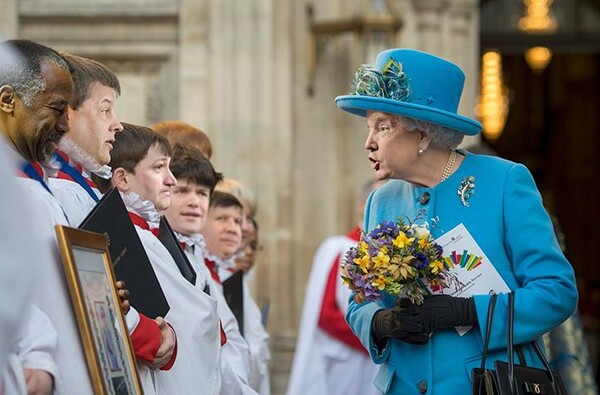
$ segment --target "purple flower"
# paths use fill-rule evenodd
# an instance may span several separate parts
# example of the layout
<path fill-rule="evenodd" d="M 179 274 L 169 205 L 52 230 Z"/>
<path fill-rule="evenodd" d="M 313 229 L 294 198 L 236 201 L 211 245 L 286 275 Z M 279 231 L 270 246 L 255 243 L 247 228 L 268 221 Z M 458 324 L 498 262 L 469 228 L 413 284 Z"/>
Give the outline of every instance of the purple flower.
<path fill-rule="evenodd" d="M 414 260 L 412 262 L 413 267 L 414 267 L 420 270 L 425 269 L 429 264 L 429 260 L 427 256 L 425 254 L 421 253 L 417 253 Z"/>
<path fill-rule="evenodd" d="M 388 246 L 392 245 L 392 241 L 393 241 L 392 237 L 386 235 L 378 239 L 376 239 L 376 242 L 379 247 Z"/>
<path fill-rule="evenodd" d="M 377 245 L 369 244 L 367 251 L 370 257 L 372 257 L 376 256 L 380 249 Z"/>
<path fill-rule="evenodd" d="M 351 264 L 354 264 L 354 258 L 355 260 L 358 256 L 358 249 L 355 245 L 354 247 L 352 247 L 346 252 L 345 257 L 345 261 Z"/>
<path fill-rule="evenodd" d="M 365 296 L 366 300 L 371 301 L 377 300 L 381 299 L 382 296 L 380 291 L 372 286 L 370 279 L 374 276 L 372 275 L 364 275 L 362 281 L 363 279 L 363 285 L 361 286 L 361 290 L 362 290 Z"/>
<path fill-rule="evenodd" d="M 384 221 L 372 230 L 368 235 L 371 239 L 376 239 L 393 236 L 396 229 L 394 222 L 390 221 Z"/>

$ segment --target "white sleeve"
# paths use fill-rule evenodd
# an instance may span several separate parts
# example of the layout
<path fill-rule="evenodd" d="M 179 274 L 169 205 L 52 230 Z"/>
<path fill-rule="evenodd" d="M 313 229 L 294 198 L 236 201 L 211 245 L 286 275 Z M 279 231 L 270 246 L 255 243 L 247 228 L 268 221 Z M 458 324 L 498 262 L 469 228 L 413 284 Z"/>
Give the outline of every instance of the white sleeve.
<path fill-rule="evenodd" d="M 23 319 L 22 313 L 37 279 L 40 249 L 36 247 L 41 237 L 36 225 L 35 216 L 41 209 L 34 204 L 34 200 L 26 188 L 22 187 L 16 178 L 17 166 L 17 154 L 6 145 L 4 140 L 0 135 L 0 203 L 0 267 L 0 372 L 4 371 L 7 356 L 15 340 L 15 335 Z"/>
<path fill-rule="evenodd" d="M 50 178 L 48 184 L 54 196 L 64 211 L 69 221 L 72 226 L 78 226 L 92 209 L 93 209 L 97 202 L 77 183 L 69 180 Z"/>
<path fill-rule="evenodd" d="M 269 340 L 269 336 L 262 323 L 261 311 L 251 296 L 246 283 L 243 284 L 244 297 L 244 336 L 248 344 L 251 358 L 250 385 L 261 394 L 266 394 L 270 393 L 268 364 L 270 359 Z"/>
<path fill-rule="evenodd" d="M 18 339 L 15 345 L 15 350 L 22 365 L 23 369 L 29 369 L 42 370 L 47 372 L 53 376 L 54 380 L 55 391 L 59 393 L 62 385 L 58 367 L 55 361 L 55 356 L 58 339 L 58 335 L 54 327 L 46 315 L 38 308 L 34 305 L 30 303 L 27 309 L 25 321 L 22 326 L 18 334 Z"/>

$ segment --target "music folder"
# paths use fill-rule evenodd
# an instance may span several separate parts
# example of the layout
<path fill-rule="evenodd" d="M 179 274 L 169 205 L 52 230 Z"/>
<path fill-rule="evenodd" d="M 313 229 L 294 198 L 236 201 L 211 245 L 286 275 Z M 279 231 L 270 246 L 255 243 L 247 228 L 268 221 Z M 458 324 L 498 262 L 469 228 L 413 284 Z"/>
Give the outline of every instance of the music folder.
<path fill-rule="evenodd" d="M 222 282 L 223 288 L 223 292 L 227 303 L 234 315 L 238 324 L 241 335 L 244 336 L 244 303 L 243 280 L 243 270 L 239 270 Z"/>
<path fill-rule="evenodd" d="M 129 299 L 131 306 L 148 317 L 153 318 L 166 315 L 170 308 L 162 289 L 140 239 L 129 216 L 128 212 L 117 189 L 113 188 L 108 191 L 80 224 L 79 228 L 106 235 L 110 254 L 116 279 L 125 281 L 126 288 L 130 291 Z"/>
<path fill-rule="evenodd" d="M 165 216 L 161 216 L 158 234 L 158 237 L 161 242 L 170 253 L 184 278 L 192 284 L 195 285 L 197 275 L 181 246 L 180 242 L 177 239 L 170 225 Z"/>

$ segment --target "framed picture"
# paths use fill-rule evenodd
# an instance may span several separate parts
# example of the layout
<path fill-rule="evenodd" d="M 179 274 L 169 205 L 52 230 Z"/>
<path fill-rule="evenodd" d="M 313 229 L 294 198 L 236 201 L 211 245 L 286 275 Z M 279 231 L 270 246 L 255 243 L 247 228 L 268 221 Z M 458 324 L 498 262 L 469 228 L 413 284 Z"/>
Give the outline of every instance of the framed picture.
<path fill-rule="evenodd" d="M 132 395 L 143 394 L 136 366 L 133 350 L 115 286 L 115 278 L 105 236 L 83 230 L 57 225 L 56 230 L 63 265 L 76 317 L 90 375 L 95 394 L 108 395 Z"/>

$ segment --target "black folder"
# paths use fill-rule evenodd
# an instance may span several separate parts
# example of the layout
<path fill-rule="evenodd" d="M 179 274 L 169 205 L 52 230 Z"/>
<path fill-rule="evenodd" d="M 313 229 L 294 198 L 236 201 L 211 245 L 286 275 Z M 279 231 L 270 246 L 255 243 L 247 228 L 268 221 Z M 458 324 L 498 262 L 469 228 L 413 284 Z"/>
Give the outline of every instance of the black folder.
<path fill-rule="evenodd" d="M 141 313 L 151 318 L 164 317 L 170 308 L 156 275 L 117 189 L 114 188 L 107 192 L 81 223 L 78 228 L 106 235 L 113 266 L 117 280 L 123 280 L 130 293 L 129 300 L 131 305 Z"/>
<path fill-rule="evenodd" d="M 244 336 L 244 303 L 243 280 L 243 270 L 239 270 L 222 283 L 223 287 L 223 292 L 227 303 L 234 315 L 238 324 L 241 335 Z"/>
<path fill-rule="evenodd" d="M 192 284 L 195 285 L 197 275 L 181 246 L 180 242 L 177 239 L 166 217 L 161 216 L 158 234 L 159 239 L 173 258 L 184 278 Z"/>

